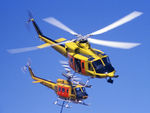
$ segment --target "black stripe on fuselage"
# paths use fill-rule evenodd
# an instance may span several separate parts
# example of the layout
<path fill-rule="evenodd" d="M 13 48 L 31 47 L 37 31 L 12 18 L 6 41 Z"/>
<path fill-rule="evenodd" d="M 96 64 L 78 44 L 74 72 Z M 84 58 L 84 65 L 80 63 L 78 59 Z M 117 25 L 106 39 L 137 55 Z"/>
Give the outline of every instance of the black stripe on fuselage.
<path fill-rule="evenodd" d="M 43 37 L 55 43 L 59 43 L 54 40 L 43 35 L 40 35 Z M 65 47 L 64 45 L 60 44 L 60 46 Z"/>
<path fill-rule="evenodd" d="M 59 43 L 54 40 L 43 35 L 37 24 L 33 19 L 32 21 L 33 25 L 35 28 L 38 35 L 40 35 L 45 38 L 55 43 Z M 60 44 L 60 46 L 65 47 L 64 45 Z"/>

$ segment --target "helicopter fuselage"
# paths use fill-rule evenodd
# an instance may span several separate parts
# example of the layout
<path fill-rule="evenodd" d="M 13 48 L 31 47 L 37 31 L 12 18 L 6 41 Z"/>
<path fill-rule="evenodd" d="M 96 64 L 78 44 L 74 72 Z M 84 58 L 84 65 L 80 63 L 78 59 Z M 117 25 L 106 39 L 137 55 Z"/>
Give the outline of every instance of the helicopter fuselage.
<path fill-rule="evenodd" d="M 68 42 L 70 43 L 66 43 L 65 46 L 69 60 L 69 64 L 70 66 L 74 71 L 84 75 L 91 76 L 93 78 L 101 78 L 110 77 L 114 77 L 115 71 L 110 62 L 108 55 L 105 54 L 101 51 L 100 50 L 91 48 L 88 42 L 82 42 L 84 43 L 78 42 Z"/>
<path fill-rule="evenodd" d="M 57 79 L 57 83 L 53 82 L 49 80 L 43 79 L 39 77 L 36 77 L 33 72 L 30 66 L 28 66 L 29 71 L 32 78 L 32 79 L 36 80 L 32 83 L 40 83 L 55 91 L 55 92 L 59 97 L 60 98 L 64 100 L 68 100 L 74 102 L 72 101 L 76 102 L 81 101 L 88 98 L 88 94 L 86 93 L 85 88 L 84 86 L 80 85 L 76 84 L 78 85 L 73 84 L 73 83 L 63 79 Z"/>
<path fill-rule="evenodd" d="M 43 48 L 47 46 L 48 45 L 55 49 L 57 51 L 61 54 L 67 58 L 68 58 L 70 67 L 76 72 L 81 74 L 84 75 L 89 76 L 93 78 L 105 78 L 109 77 L 110 78 L 115 77 L 115 70 L 112 66 L 109 60 L 109 59 L 108 55 L 104 54 L 102 51 L 95 49 L 91 48 L 90 45 L 87 40 L 80 41 L 74 40 L 76 41 L 71 41 L 64 44 L 66 45 L 60 44 L 56 44 L 62 42 L 66 40 L 65 38 L 61 38 L 56 40 L 54 40 L 43 35 L 39 29 L 34 19 L 31 19 L 32 23 L 35 28 L 40 39 L 46 43 L 38 47 L 41 48 Z M 51 46 L 52 45 L 54 46 Z"/>
<path fill-rule="evenodd" d="M 64 45 L 57 45 L 59 42 L 58 43 L 56 39 L 55 41 L 40 35 L 39 34 L 40 39 L 47 43 L 52 44 L 56 44 L 56 45 L 51 47 L 53 48 L 67 58 L 70 66 L 74 71 L 83 75 L 89 76 L 93 78 L 98 78 L 115 77 L 115 70 L 112 66 L 109 59 L 108 55 L 104 54 L 104 52 L 100 51 L 101 50 L 91 48 L 89 43 L 87 41 L 83 42 L 76 41 L 72 42 L 69 42 Z M 65 40 L 64 38 L 63 40 Z"/>

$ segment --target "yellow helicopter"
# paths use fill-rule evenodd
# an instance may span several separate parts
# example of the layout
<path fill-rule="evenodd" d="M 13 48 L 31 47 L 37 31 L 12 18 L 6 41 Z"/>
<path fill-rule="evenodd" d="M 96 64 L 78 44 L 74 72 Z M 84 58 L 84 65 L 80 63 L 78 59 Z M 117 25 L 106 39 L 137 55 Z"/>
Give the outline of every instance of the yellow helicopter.
<path fill-rule="evenodd" d="M 113 78 L 117 78 L 118 76 L 119 75 L 115 75 L 115 70 L 113 66 L 112 66 L 108 56 L 103 52 L 100 50 L 92 48 L 90 44 L 88 43 L 92 43 L 110 47 L 125 49 L 130 49 L 139 45 L 141 44 L 139 43 L 117 42 L 115 41 L 107 41 L 90 38 L 91 36 L 101 34 L 113 29 L 121 25 L 126 23 L 139 16 L 143 13 L 142 12 L 134 11 L 126 16 L 111 24 L 101 29 L 91 33 L 83 36 L 75 32 L 63 24 L 59 21 L 52 17 L 48 18 L 45 18 L 44 21 L 45 21 L 65 31 L 66 31 L 75 36 L 77 36 L 77 39 L 67 40 L 64 38 L 60 38 L 56 40 L 54 40 L 43 35 L 30 13 L 30 17 L 29 22 L 32 22 L 35 28 L 40 39 L 46 43 L 39 46 L 29 48 L 13 49 L 9 50 L 9 52 L 13 53 L 17 53 L 40 49 L 51 46 L 53 48 L 64 56 L 68 58 L 70 67 L 76 72 L 83 75 L 89 76 L 93 78 L 107 78 L 107 82 L 112 83 L 113 83 L 112 77 Z"/>
<path fill-rule="evenodd" d="M 70 70 L 68 71 L 69 67 L 66 72 L 67 73 L 63 73 L 61 74 L 67 78 L 67 80 L 63 79 L 57 79 L 57 82 L 56 83 L 51 81 L 52 80 L 48 80 L 35 76 L 33 72 L 29 63 L 24 67 L 24 70 L 27 70 L 27 67 L 33 80 L 36 80 L 32 82 L 35 83 L 40 83 L 45 86 L 52 89 L 53 90 L 54 90 L 58 97 L 57 101 L 54 102 L 54 104 L 64 107 L 69 108 L 71 108 L 71 106 L 69 106 L 69 103 L 73 103 L 80 104 L 88 106 L 88 104 L 84 103 L 84 100 L 88 98 L 88 94 L 86 93 L 86 89 L 84 88 L 88 87 L 86 88 L 91 88 L 91 85 L 87 85 L 88 81 L 85 83 L 83 83 L 77 80 L 80 78 L 78 78 L 72 74 L 71 74 Z M 59 103 L 58 100 L 62 100 L 63 102 L 63 104 Z"/>

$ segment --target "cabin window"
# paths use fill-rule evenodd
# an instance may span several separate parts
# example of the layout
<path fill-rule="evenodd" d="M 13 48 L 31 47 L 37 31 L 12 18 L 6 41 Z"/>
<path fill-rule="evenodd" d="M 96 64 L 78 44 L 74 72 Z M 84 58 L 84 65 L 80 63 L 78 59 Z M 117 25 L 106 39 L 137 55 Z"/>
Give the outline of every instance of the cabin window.
<path fill-rule="evenodd" d="M 73 65 L 73 58 L 70 58 L 70 61 Z"/>
<path fill-rule="evenodd" d="M 84 62 L 82 62 L 82 67 L 84 70 Z"/>
<path fill-rule="evenodd" d="M 67 88 L 67 92 L 68 94 L 68 90 Z"/>
<path fill-rule="evenodd" d="M 88 63 L 88 70 L 93 71 L 93 69 L 91 63 Z"/>
<path fill-rule="evenodd" d="M 61 87 L 59 87 L 59 91 L 61 91 Z"/>
<path fill-rule="evenodd" d="M 65 92 L 65 90 L 66 89 L 62 88 L 62 92 Z"/>

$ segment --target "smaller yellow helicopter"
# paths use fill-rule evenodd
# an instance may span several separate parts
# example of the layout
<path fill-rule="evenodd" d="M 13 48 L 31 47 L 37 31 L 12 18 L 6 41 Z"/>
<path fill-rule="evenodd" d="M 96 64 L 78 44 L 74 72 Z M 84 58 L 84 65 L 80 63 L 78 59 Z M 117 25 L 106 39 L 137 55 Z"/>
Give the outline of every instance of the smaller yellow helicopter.
<path fill-rule="evenodd" d="M 85 84 L 77 80 L 78 79 L 80 78 L 77 78 L 70 73 L 70 71 L 68 71 L 68 68 L 66 73 L 63 73 L 61 74 L 67 78 L 67 80 L 61 79 L 57 79 L 57 83 L 53 82 L 50 80 L 48 80 L 35 76 L 33 72 L 29 63 L 26 63 L 28 64 L 24 67 L 26 69 L 24 69 L 25 71 L 28 67 L 28 69 L 32 78 L 33 79 L 34 79 L 33 83 L 41 83 L 43 85 L 48 87 L 49 88 L 50 88 L 55 91 L 55 92 L 58 96 L 57 102 L 56 100 L 55 102 L 53 103 L 62 107 L 71 108 L 71 106 L 69 106 L 69 103 L 73 103 L 80 104 L 88 106 L 88 104 L 84 103 L 83 99 L 84 100 L 88 98 L 88 94 L 86 92 L 85 88 L 88 87 L 86 88 L 91 88 L 91 85 L 87 85 L 88 81 Z M 63 104 L 58 103 L 58 100 L 61 100 L 63 101 Z"/>

